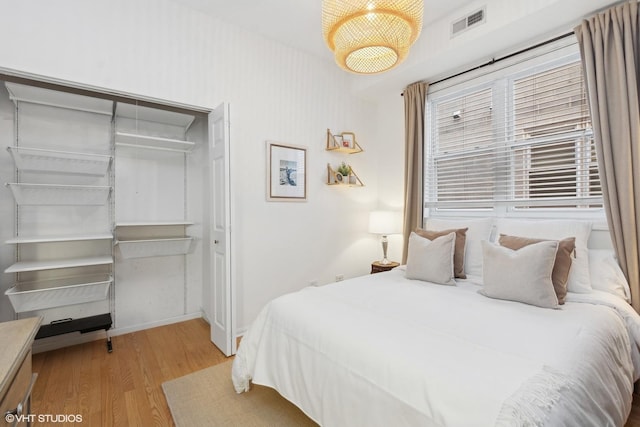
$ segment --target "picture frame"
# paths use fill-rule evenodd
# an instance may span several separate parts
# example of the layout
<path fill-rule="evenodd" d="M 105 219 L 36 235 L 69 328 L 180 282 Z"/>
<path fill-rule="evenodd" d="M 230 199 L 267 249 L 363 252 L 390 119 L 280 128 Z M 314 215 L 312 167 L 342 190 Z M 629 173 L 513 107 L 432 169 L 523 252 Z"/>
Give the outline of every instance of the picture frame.
<path fill-rule="evenodd" d="M 307 151 L 306 147 L 285 144 L 273 141 L 267 141 L 267 201 L 306 201 L 307 197 Z"/>
<path fill-rule="evenodd" d="M 354 148 L 355 146 L 355 134 L 352 132 L 343 132 L 341 133 L 342 139 L 342 146 L 345 148 Z"/>
<path fill-rule="evenodd" d="M 335 141 L 335 146 L 340 147 L 344 146 L 343 145 L 343 139 L 342 135 L 338 134 L 339 135 L 333 135 L 334 143 Z"/>

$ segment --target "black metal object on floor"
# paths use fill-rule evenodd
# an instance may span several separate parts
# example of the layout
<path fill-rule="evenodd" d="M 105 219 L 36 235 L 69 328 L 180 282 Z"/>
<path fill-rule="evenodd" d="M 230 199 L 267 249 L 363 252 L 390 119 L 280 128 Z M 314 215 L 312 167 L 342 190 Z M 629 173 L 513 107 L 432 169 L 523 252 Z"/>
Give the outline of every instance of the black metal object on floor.
<path fill-rule="evenodd" d="M 35 339 L 39 339 L 74 332 L 86 333 L 100 330 L 104 330 L 107 335 L 107 348 L 108 352 L 112 352 L 112 346 L 111 339 L 107 331 L 112 327 L 112 319 L 110 313 L 75 319 L 64 319 L 52 322 L 46 325 L 42 325 L 36 335 Z"/>

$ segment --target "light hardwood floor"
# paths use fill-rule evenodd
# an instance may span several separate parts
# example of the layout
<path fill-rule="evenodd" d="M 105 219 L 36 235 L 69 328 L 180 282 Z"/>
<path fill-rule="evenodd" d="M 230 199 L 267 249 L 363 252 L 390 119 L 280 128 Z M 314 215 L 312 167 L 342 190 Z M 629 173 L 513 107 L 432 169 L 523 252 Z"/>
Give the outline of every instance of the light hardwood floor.
<path fill-rule="evenodd" d="M 33 369 L 39 376 L 33 391 L 32 414 L 81 414 L 83 419 L 83 426 L 172 426 L 173 422 L 161 386 L 164 382 L 228 360 L 209 340 L 209 325 L 202 318 L 114 337 L 112 337 L 113 353 L 108 353 L 103 340 L 33 355 Z"/>
<path fill-rule="evenodd" d="M 33 392 L 32 413 L 37 414 L 80 414 L 83 419 L 83 424 L 51 424 L 57 426 L 65 425 L 74 426 L 172 426 L 173 422 L 161 386 L 162 382 L 229 360 L 209 341 L 209 325 L 200 318 L 189 321 L 119 336 L 113 337 L 113 353 L 107 353 L 104 341 L 98 341 L 39 354 L 33 355 L 33 371 L 40 373 Z M 631 415 L 625 427 L 640 427 L 640 396 L 635 396 Z"/>

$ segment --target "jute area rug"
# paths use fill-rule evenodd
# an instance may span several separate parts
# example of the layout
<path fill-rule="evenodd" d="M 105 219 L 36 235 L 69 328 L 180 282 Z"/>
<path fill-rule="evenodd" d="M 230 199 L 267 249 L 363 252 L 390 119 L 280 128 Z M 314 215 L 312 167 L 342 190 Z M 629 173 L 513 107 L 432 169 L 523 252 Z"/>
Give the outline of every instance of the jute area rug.
<path fill-rule="evenodd" d="M 208 426 L 240 426 L 244 427 L 273 426 L 283 427 L 290 426 L 318 426 L 301 411 L 272 389 L 254 384 L 248 393 L 236 394 L 231 381 L 231 360 L 164 383 L 162 385 L 172 416 L 177 427 Z"/>

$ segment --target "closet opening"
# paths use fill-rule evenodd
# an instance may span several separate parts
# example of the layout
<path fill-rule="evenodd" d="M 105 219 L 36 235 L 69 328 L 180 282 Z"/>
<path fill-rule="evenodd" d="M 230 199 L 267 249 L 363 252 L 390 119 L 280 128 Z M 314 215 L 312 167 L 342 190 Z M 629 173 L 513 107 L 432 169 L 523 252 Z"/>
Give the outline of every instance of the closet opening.
<path fill-rule="evenodd" d="M 0 321 L 40 316 L 44 319 L 33 349 L 37 352 L 107 337 L 107 348 L 111 351 L 110 336 L 203 316 L 212 318 L 211 278 L 216 275 L 211 264 L 212 250 L 209 245 L 214 185 L 210 152 L 210 110 L 72 84 L 0 72 L 0 133 L 4 146 L 0 152 L 0 221 L 0 261 L 4 274 L 0 278 Z"/>

